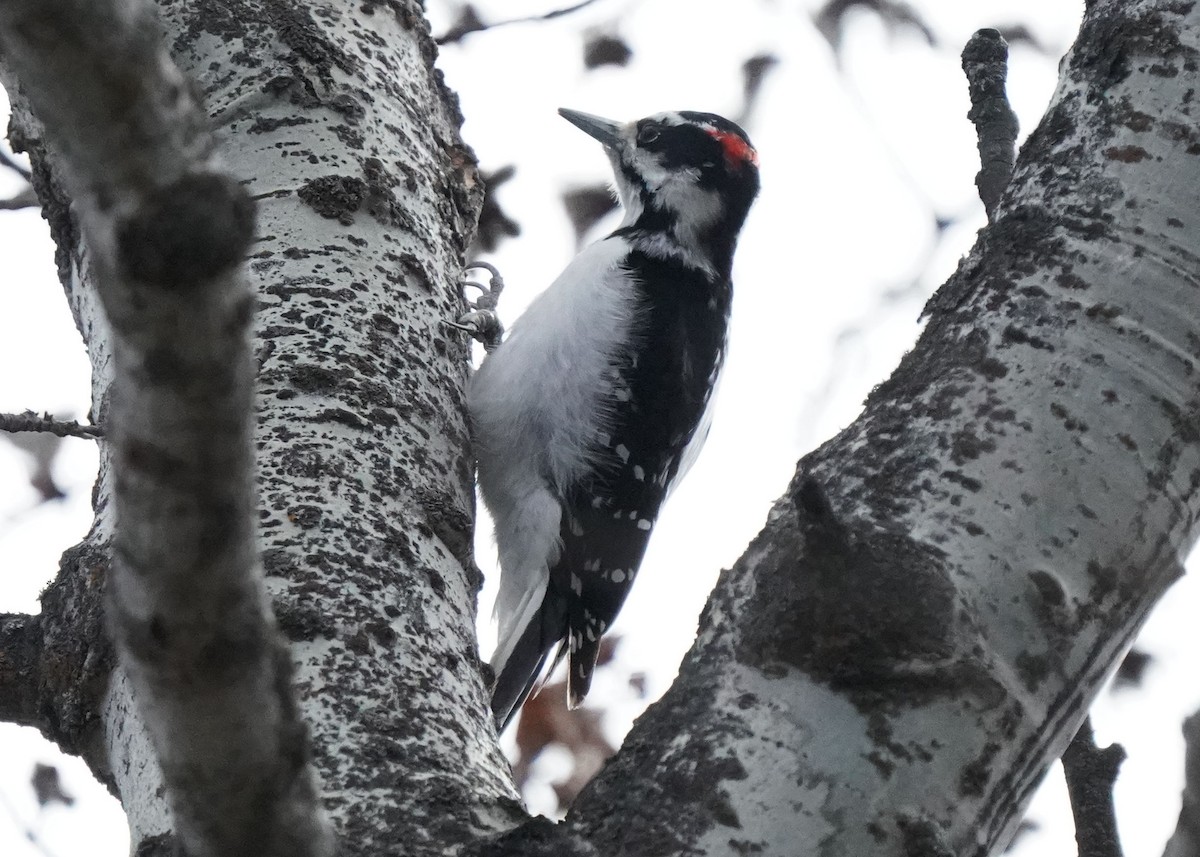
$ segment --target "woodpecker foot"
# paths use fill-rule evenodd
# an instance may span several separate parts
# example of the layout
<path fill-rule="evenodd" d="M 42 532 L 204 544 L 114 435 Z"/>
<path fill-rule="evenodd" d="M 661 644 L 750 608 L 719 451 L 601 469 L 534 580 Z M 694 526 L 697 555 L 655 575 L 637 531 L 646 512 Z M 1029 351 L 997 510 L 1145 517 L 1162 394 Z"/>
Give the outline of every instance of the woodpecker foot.
<path fill-rule="evenodd" d="M 453 322 L 442 322 L 448 327 L 465 332 L 483 345 L 486 351 L 491 352 L 499 345 L 503 337 L 504 329 L 497 312 L 497 307 L 500 295 L 504 287 L 503 279 L 496 267 L 486 262 L 475 262 L 466 266 L 460 284 L 465 302 L 470 309 Z M 468 272 L 479 269 L 487 270 L 491 275 L 487 285 L 467 279 Z M 465 293 L 468 288 L 479 289 L 480 295 L 474 301 L 470 300 Z"/>

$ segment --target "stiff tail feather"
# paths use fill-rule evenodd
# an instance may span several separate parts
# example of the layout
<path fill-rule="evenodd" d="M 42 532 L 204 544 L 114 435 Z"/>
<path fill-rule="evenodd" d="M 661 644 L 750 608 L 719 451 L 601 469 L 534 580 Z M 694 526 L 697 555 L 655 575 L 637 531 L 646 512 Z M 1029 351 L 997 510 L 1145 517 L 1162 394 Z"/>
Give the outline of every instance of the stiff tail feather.
<path fill-rule="evenodd" d="M 503 660 L 498 657 L 493 658 L 492 666 L 496 673 L 496 680 L 492 693 L 491 707 L 498 732 L 502 732 L 510 723 L 539 682 L 558 663 L 565 651 L 565 646 L 559 645 L 565 618 L 565 602 L 548 594 L 539 608 L 530 618 L 518 636 L 502 641 L 496 652 L 504 655 Z M 560 647 L 548 671 L 547 664 L 556 645 Z"/>

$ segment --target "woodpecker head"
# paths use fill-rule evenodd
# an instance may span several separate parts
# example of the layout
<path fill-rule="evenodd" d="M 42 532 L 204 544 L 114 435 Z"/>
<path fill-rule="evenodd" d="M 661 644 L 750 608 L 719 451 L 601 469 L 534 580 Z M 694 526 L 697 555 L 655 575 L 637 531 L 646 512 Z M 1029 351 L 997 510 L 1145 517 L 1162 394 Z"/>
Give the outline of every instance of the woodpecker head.
<path fill-rule="evenodd" d="M 757 156 L 744 131 L 736 124 L 715 114 L 687 111 L 662 113 L 624 124 L 569 109 L 559 109 L 560 115 L 603 144 L 614 169 L 617 191 L 626 213 L 622 226 L 669 233 L 678 243 L 727 269 L 739 231 L 759 187 Z"/>

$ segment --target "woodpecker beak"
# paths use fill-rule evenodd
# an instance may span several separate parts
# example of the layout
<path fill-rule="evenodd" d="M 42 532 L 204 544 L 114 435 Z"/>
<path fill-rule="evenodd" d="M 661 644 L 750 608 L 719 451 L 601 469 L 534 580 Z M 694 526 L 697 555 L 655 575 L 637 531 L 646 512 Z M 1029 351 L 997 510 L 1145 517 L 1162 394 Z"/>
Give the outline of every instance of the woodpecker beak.
<path fill-rule="evenodd" d="M 608 148 L 619 148 L 623 145 L 620 133 L 622 127 L 620 123 L 587 113 L 563 108 L 557 110 L 561 116 Z"/>

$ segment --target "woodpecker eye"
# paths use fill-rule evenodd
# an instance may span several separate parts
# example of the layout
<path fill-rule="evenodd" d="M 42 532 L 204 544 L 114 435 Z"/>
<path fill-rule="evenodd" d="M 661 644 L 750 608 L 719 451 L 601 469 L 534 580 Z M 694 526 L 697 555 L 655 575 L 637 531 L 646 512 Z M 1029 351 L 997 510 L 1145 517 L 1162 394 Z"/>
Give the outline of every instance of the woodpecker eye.
<path fill-rule="evenodd" d="M 658 139 L 660 135 L 660 130 L 657 126 L 651 125 L 647 125 L 639 130 L 637 141 L 639 145 L 651 143 Z"/>

